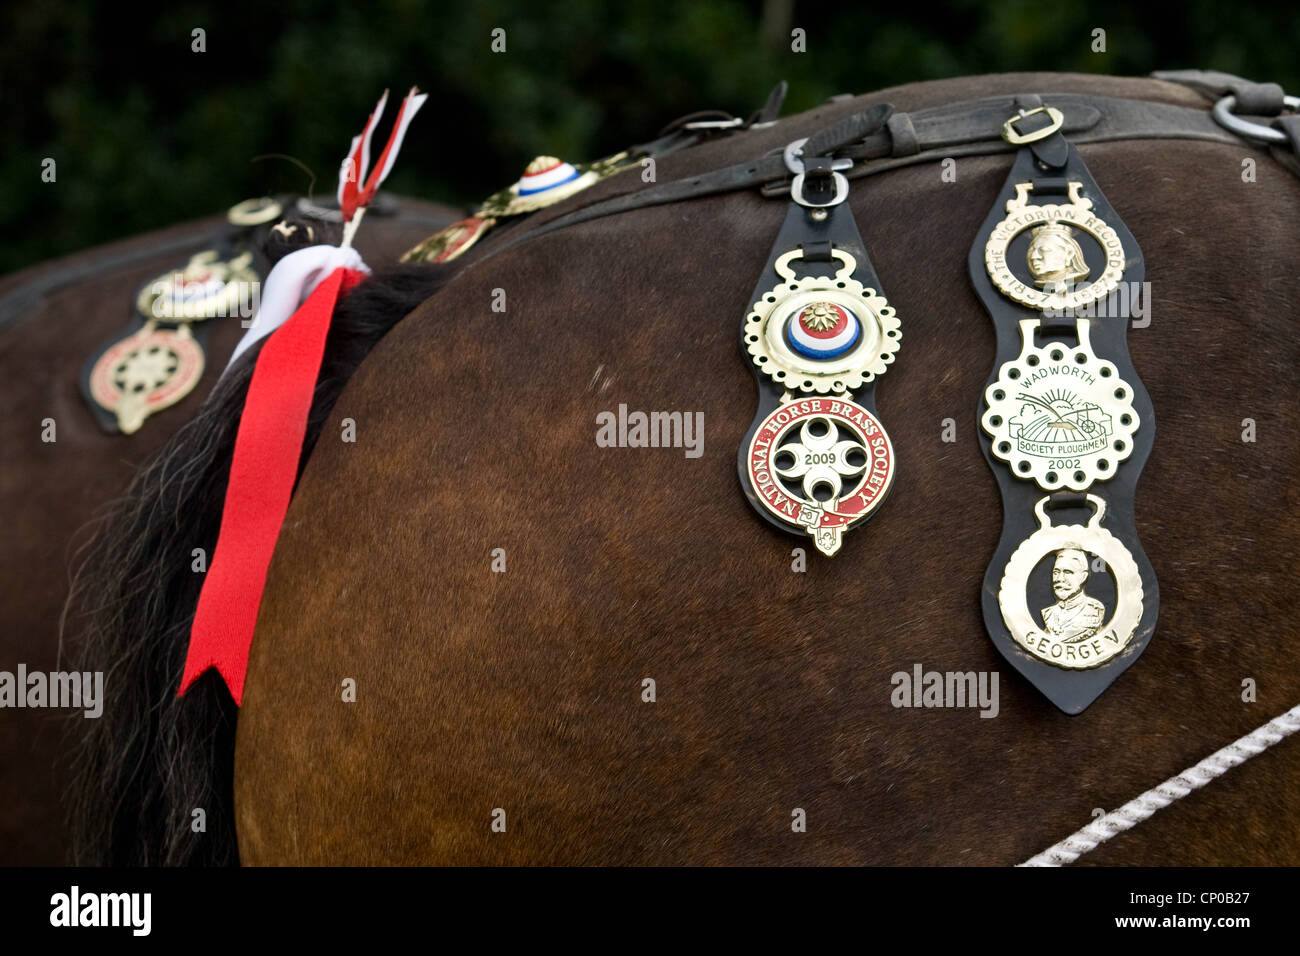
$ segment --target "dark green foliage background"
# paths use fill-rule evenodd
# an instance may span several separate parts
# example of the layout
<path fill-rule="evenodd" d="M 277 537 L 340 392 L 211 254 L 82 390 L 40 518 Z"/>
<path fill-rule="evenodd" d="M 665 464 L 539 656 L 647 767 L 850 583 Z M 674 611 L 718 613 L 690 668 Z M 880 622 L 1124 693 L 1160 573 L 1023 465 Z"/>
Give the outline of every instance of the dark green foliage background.
<path fill-rule="evenodd" d="M 1247 5 L 1194 0 L 1169 7 L 1098 0 L 1084 4 L 955 0 L 944 5 L 896 3 L 879 9 L 775 0 L 620 0 L 488 0 L 332 2 L 113 3 L 31 0 L 8 6 L 0 32 L 0 98 L 6 127 L 0 163 L 0 271 L 223 208 L 250 195 L 309 189 L 310 176 L 286 160 L 251 160 L 268 152 L 293 155 L 316 172 L 315 192 L 331 194 L 343 152 L 383 87 L 398 95 L 413 82 L 433 95 L 412 128 L 389 188 L 437 201 L 467 205 L 515 179 L 526 162 L 540 151 L 584 161 L 648 139 L 669 119 L 705 107 L 748 115 L 780 78 L 791 81 L 787 112 L 809 108 L 831 95 L 957 75 L 1038 69 L 1140 75 L 1159 68 L 1210 67 L 1300 90 L 1300 18 L 1290 4 Z M 507 53 L 490 52 L 490 32 L 497 26 L 507 30 Z M 807 30 L 807 53 L 790 52 L 790 29 Z M 57 160 L 57 183 L 41 182 L 43 158 Z M 206 29 L 206 53 L 191 53 L 191 30 Z M 1092 30 L 1107 30 L 1107 53 L 1092 53 Z"/>

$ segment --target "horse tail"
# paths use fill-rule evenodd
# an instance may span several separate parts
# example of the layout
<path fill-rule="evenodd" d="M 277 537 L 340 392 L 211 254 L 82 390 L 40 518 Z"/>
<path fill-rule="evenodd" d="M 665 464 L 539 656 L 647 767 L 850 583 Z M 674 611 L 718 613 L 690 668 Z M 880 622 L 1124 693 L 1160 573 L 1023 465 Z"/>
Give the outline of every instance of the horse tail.
<path fill-rule="evenodd" d="M 177 697 L 192 621 L 204 577 L 196 549 L 210 557 L 215 546 L 237 429 L 259 346 L 255 346 L 225 374 L 199 412 L 136 475 L 126 494 L 108 506 L 77 570 L 65 615 L 79 671 L 104 673 L 101 717 L 83 720 L 76 755 L 74 791 L 70 797 L 75 861 L 82 865 L 232 865 L 239 862 L 232 803 L 236 708 L 218 674 L 208 671 L 181 698 Z M 397 266 L 367 278 L 339 302 L 331 323 L 299 464 L 299 475 L 344 384 L 383 334 L 445 283 L 454 266 Z"/>

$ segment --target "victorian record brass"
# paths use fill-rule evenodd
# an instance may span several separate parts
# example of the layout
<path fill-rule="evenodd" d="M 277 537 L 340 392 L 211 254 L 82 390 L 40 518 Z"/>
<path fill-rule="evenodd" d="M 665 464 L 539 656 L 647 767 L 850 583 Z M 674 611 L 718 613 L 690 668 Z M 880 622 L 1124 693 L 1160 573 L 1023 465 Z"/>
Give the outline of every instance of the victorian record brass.
<path fill-rule="evenodd" d="M 1077 310 L 1106 297 L 1119 286 L 1126 264 L 1123 245 L 1117 233 L 1092 211 L 1092 201 L 1079 194 L 1083 184 L 1077 181 L 1068 183 L 1068 203 L 1028 205 L 1033 183 L 1017 183 L 1015 197 L 1006 203 L 1007 217 L 996 225 L 985 246 L 986 267 L 995 286 L 1013 301 L 1041 310 Z M 1016 276 L 1008 263 L 1007 256 L 1010 243 L 1025 229 L 1032 230 L 1027 256 L 1027 264 L 1034 281 L 1033 287 Z M 1088 278 L 1090 270 L 1076 236 L 1076 231 L 1089 235 L 1100 245 L 1106 256 L 1104 270 L 1085 285 L 1079 285 Z"/>

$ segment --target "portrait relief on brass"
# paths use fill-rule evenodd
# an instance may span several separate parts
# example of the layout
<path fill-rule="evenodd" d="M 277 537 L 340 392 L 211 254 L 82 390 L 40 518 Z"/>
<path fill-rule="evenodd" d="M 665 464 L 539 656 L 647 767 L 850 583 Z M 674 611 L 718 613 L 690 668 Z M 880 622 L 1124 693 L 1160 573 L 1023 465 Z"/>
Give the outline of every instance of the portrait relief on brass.
<path fill-rule="evenodd" d="M 755 303 L 744 325 L 744 344 L 758 369 L 792 392 L 844 395 L 872 381 L 893 362 L 901 344 L 901 323 L 883 295 L 852 278 L 858 264 L 852 255 L 837 247 L 831 253 L 840 266 L 833 275 L 797 278 L 790 264 L 802 254 L 797 248 L 778 257 L 774 268 L 782 281 Z"/>
<path fill-rule="evenodd" d="M 1099 525 L 1106 509 L 1102 498 L 1088 494 L 1087 499 L 1097 509 L 1087 525 L 1052 526 L 1045 510 L 1048 498 L 1039 499 L 1034 509 L 1040 526 L 1012 554 L 1004 570 L 998 600 L 1006 626 L 1018 646 L 1037 659 L 1064 669 L 1083 670 L 1100 666 L 1123 652 L 1139 625 L 1143 612 L 1143 591 L 1137 563 L 1121 541 Z M 1050 572 L 1051 598 L 1030 603 L 1031 581 L 1046 580 Z M 1099 598 L 1103 574 L 1111 578 L 1109 601 Z"/>
<path fill-rule="evenodd" d="M 985 245 L 985 265 L 990 279 L 999 291 L 1019 304 L 1046 311 L 1084 308 L 1102 299 L 1118 288 L 1127 263 L 1118 233 L 1092 212 L 1093 202 L 1081 194 L 1081 182 L 1068 183 L 1068 203 L 1033 205 L 1029 203 L 1032 183 L 1016 183 L 1016 196 L 1006 202 L 1007 216 L 994 227 Z M 1008 254 L 1014 240 L 1028 230 L 1029 236 L 1023 264 L 1011 261 Z M 1083 243 L 1096 243 L 1102 268 L 1095 271 L 1088 264 Z"/>
<path fill-rule="evenodd" d="M 1055 341 L 1036 347 L 1034 337 L 1038 319 L 1021 320 L 1022 350 L 1015 360 L 1003 364 L 995 381 L 984 390 L 987 408 L 981 417 L 981 426 L 991 439 L 993 456 L 1006 463 L 1017 478 L 1034 481 L 1043 489 L 1082 491 L 1095 482 L 1114 477 L 1118 465 L 1129 457 L 1140 421 L 1133 405 L 1133 388 L 1119 377 L 1116 365 L 1095 355 L 1090 340 L 1090 320 L 1078 319 L 1078 345 Z"/>

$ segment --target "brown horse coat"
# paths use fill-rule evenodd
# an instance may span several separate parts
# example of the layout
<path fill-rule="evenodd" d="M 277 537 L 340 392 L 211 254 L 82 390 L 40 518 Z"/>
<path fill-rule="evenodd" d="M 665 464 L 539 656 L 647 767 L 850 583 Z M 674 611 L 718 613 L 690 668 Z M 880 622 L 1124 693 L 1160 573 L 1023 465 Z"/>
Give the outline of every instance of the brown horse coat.
<path fill-rule="evenodd" d="M 888 296 L 903 320 L 903 350 L 876 393 L 901 471 L 887 505 L 829 561 L 811 552 L 806 573 L 792 572 L 792 548 L 809 546 L 758 521 L 736 487 L 735 451 L 754 413 L 754 391 L 736 330 L 785 208 L 750 191 L 661 207 L 575 226 L 472 266 L 383 339 L 347 386 L 332 416 L 356 420 L 355 444 L 326 429 L 301 480 L 271 567 L 238 728 L 236 802 L 241 858 L 248 863 L 835 863 L 1010 864 L 1021 861 L 1300 701 L 1295 655 L 1297 404 L 1294 263 L 1300 260 L 1300 184 L 1259 149 L 1182 141 L 1133 141 L 1081 147 L 1092 172 L 1143 248 L 1154 300 L 1151 326 L 1130 332 L 1131 352 L 1159 416 L 1156 446 L 1138 489 L 1137 524 L 1165 596 L 1157 633 L 1145 656 L 1082 716 L 1066 717 L 1005 665 L 983 630 L 979 587 L 1000 526 L 999 495 L 976 442 L 976 404 L 993 359 L 993 331 L 966 278 L 966 253 L 1007 172 L 1009 155 L 958 160 L 955 184 L 927 163 L 854 182 L 850 202 Z M 1300 863 L 1299 743 L 1283 743 L 1083 859 L 1088 863 Z M 661 181 L 761 154 L 875 101 L 911 109 L 1006 92 L 1092 92 L 1203 106 L 1190 91 L 1159 81 L 1024 73 L 909 85 L 838 104 L 659 161 Z M 1000 672 L 998 718 L 963 709 L 895 710 L 890 676 L 919 662 L 927 669 Z M 617 408 L 704 411 L 705 453 L 595 446 L 596 414 Z M 629 188 L 615 178 L 572 205 Z M 807 811 L 807 833 L 791 832 L 794 809 Z M 1258 682 L 1258 702 L 1242 702 L 1244 679 Z M 1257 183 L 1240 177 L 1245 157 L 1258 163 Z M 643 678 L 656 681 L 657 702 L 642 702 Z M 1258 441 L 1242 442 L 1244 418 L 1257 422 Z M 505 549 L 507 571 L 492 572 L 493 549 Z M 957 421 L 957 442 L 941 441 L 946 418 Z M 346 678 L 356 681 L 356 703 L 341 700 Z M 507 312 L 491 310 L 495 289 L 505 290 Z"/>
<path fill-rule="evenodd" d="M 735 332 L 785 205 L 748 191 L 601 219 L 522 245 L 469 269 L 386 336 L 347 385 L 333 416 L 356 420 L 355 444 L 325 431 L 300 482 L 269 573 L 238 731 L 236 801 L 241 858 L 248 863 L 835 863 L 1012 864 L 1028 857 L 1300 701 L 1295 655 L 1297 407 L 1294 265 L 1300 258 L 1300 184 L 1257 149 L 1191 142 L 1134 141 L 1081 147 L 1092 172 L 1143 248 L 1153 295 L 1151 326 L 1130 332 L 1131 351 L 1159 416 L 1155 449 L 1139 485 L 1138 527 L 1165 594 L 1158 631 L 1145 656 L 1081 717 L 1065 717 L 1005 665 L 984 632 L 977 597 L 1001 521 L 995 483 L 976 445 L 976 405 L 993 357 L 993 332 L 966 279 L 966 251 L 1007 172 L 1008 156 L 959 159 L 955 184 L 927 163 L 854 182 L 850 201 L 905 336 L 898 361 L 880 383 L 877 402 L 898 454 L 900 477 L 885 508 L 830 561 L 811 553 L 806 574 L 792 571 L 792 548 L 809 547 L 759 522 L 738 491 L 734 452 L 753 415 L 754 389 Z M 1086 863 L 1300 863 L 1299 744 L 1282 744 L 1085 858 Z M 1187 90 L 1149 80 L 1029 74 L 915 84 L 861 97 L 660 161 L 662 181 L 758 155 L 871 102 L 911 109 L 1004 92 L 1087 91 L 1202 106 Z M 919 662 L 927 669 L 1001 672 L 998 718 L 963 709 L 895 710 L 890 676 Z M 688 460 L 680 449 L 597 448 L 595 415 L 618 407 L 705 412 L 704 456 Z M 1258 182 L 1241 181 L 1245 157 L 1257 161 Z M 791 832 L 794 809 L 807 811 L 807 833 Z M 1244 679 L 1258 682 L 1258 702 L 1242 702 Z M 657 702 L 642 702 L 643 678 L 657 682 Z M 1242 442 L 1244 418 L 1257 422 L 1258 441 Z M 957 421 L 957 442 L 941 441 L 945 418 Z M 505 549 L 507 571 L 492 572 L 493 549 Z M 495 289 L 506 290 L 507 312 L 492 312 Z M 356 703 L 341 700 L 346 678 L 356 681 Z"/>

